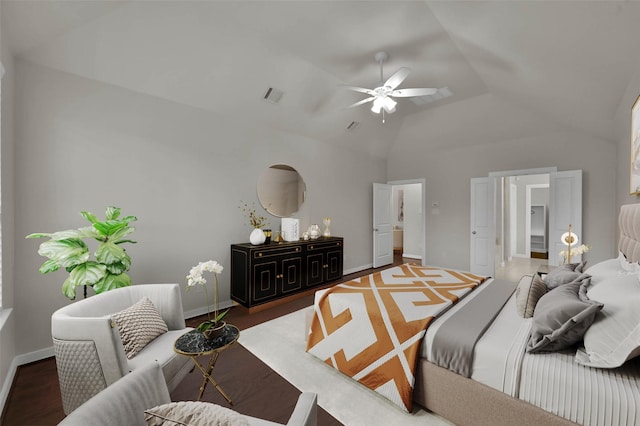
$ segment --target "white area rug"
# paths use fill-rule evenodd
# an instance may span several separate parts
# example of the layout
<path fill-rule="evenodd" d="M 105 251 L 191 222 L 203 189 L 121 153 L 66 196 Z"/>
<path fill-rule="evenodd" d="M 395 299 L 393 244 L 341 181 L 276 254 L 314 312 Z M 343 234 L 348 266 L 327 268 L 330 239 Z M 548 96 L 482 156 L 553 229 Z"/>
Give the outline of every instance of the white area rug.
<path fill-rule="evenodd" d="M 443 418 L 428 412 L 414 404 L 413 413 L 406 413 L 384 398 L 332 368 L 306 352 L 305 331 L 305 312 L 307 308 L 242 331 L 239 342 L 271 368 L 300 390 L 318 393 L 318 404 L 335 418 L 347 426 L 400 425 L 405 426 L 418 425 L 423 426 L 427 425 L 448 426 L 453 425 Z"/>

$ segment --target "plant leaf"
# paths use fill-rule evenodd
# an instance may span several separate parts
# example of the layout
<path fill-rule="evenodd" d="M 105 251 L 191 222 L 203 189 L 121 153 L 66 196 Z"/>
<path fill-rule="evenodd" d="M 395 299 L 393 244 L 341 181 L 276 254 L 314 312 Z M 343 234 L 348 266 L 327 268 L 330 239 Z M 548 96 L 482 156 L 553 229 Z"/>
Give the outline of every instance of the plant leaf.
<path fill-rule="evenodd" d="M 68 299 L 73 300 L 75 299 L 76 295 L 75 285 L 74 285 L 71 280 L 69 276 L 64 282 L 62 286 L 62 292 Z"/>
<path fill-rule="evenodd" d="M 106 214 L 105 216 L 107 220 L 115 220 L 119 217 L 121 210 L 120 208 L 112 206 L 108 206 L 106 210 Z"/>
<path fill-rule="evenodd" d="M 110 239 L 115 242 L 121 242 L 120 240 L 126 236 L 134 232 L 136 228 L 127 226 L 125 227 L 120 229 L 116 231 L 112 234 Z"/>
<path fill-rule="evenodd" d="M 24 238 L 30 239 L 31 238 L 38 238 L 49 237 L 53 234 L 49 233 L 33 233 L 28 235 Z"/>
<path fill-rule="evenodd" d="M 129 223 L 129 222 L 133 221 L 137 221 L 137 217 L 132 215 L 130 215 L 121 219 L 121 221 Z"/>
<path fill-rule="evenodd" d="M 85 211 L 81 211 L 81 215 L 92 224 L 98 222 L 98 218 L 93 214 L 89 212 Z"/>
<path fill-rule="evenodd" d="M 127 271 L 128 271 L 131 265 L 131 260 L 129 256 L 125 252 L 125 257 L 123 257 L 121 261 L 105 266 L 107 267 L 107 271 L 114 275 L 118 275 Z"/>
<path fill-rule="evenodd" d="M 87 246 L 82 240 L 76 239 L 67 239 L 65 240 L 50 240 L 42 243 L 38 251 L 40 255 L 56 261 L 61 266 L 66 268 L 67 267 L 80 264 L 88 261 L 90 254 Z"/>
<path fill-rule="evenodd" d="M 44 274 L 58 270 L 61 266 L 54 260 L 50 259 L 50 260 L 45 261 L 39 269 L 40 274 Z"/>
<path fill-rule="evenodd" d="M 101 234 L 105 236 L 111 236 L 117 231 L 128 226 L 129 225 L 125 222 L 113 220 L 109 220 L 104 222 L 97 222 L 92 225 Z"/>
<path fill-rule="evenodd" d="M 79 265 L 70 272 L 69 279 L 74 286 L 87 285 L 92 286 L 102 280 L 106 274 L 106 266 L 93 261 L 88 261 L 85 263 Z"/>
<path fill-rule="evenodd" d="M 106 291 L 112 290 L 117 288 L 129 286 L 131 285 L 131 281 L 130 277 L 126 274 L 113 275 L 107 273 L 100 281 L 93 286 L 96 294 Z"/>
<path fill-rule="evenodd" d="M 96 258 L 98 262 L 103 263 L 107 265 L 122 261 L 125 256 L 127 256 L 124 249 L 118 245 L 110 241 L 106 242 L 100 243 L 95 253 Z"/>
<path fill-rule="evenodd" d="M 75 229 L 56 232 L 50 235 L 52 240 L 80 239 L 88 237 L 94 237 L 96 231 L 91 228 L 78 228 L 80 229 Z"/>

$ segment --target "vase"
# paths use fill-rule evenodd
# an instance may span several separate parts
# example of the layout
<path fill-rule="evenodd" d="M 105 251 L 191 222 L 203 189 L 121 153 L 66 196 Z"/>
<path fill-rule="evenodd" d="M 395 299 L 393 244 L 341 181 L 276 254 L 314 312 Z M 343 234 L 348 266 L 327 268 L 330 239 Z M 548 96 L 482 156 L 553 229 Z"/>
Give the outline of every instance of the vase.
<path fill-rule="evenodd" d="M 330 227 L 331 225 L 331 218 L 327 217 L 326 217 L 324 218 L 323 219 L 324 229 L 323 236 L 326 237 L 330 237 L 331 235 Z"/>
<path fill-rule="evenodd" d="M 266 238 L 265 233 L 259 228 L 254 228 L 250 235 L 249 239 L 251 244 L 254 245 L 259 245 L 264 243 Z"/>
<path fill-rule="evenodd" d="M 225 326 L 226 326 L 226 322 L 223 321 L 215 324 L 203 332 L 203 335 L 208 339 L 214 339 L 219 337 L 223 335 Z"/>
<path fill-rule="evenodd" d="M 315 240 L 319 238 L 320 236 L 320 229 L 318 225 L 316 224 L 312 224 L 309 228 L 308 230 L 309 236 L 311 240 Z"/>

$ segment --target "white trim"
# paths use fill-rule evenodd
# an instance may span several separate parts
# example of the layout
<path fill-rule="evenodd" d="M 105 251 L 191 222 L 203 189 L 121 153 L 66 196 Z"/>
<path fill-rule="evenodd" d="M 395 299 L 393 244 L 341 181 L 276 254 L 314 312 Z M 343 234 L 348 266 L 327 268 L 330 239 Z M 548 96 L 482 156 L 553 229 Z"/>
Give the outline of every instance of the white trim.
<path fill-rule="evenodd" d="M 516 170 L 506 171 L 490 172 L 488 176 L 491 177 L 514 176 L 542 174 L 553 173 L 557 172 L 557 167 L 549 167 L 529 169 Z"/>
<path fill-rule="evenodd" d="M 207 313 L 207 306 L 198 308 L 185 312 L 184 311 L 184 316 L 187 320 L 188 319 L 204 315 Z M 236 303 L 230 300 L 226 301 L 223 301 L 219 303 L 219 309 L 224 309 L 237 305 Z"/>
<path fill-rule="evenodd" d="M 360 272 L 360 271 L 373 268 L 373 264 L 371 263 L 358 267 L 352 268 L 348 270 L 343 271 L 343 275 L 348 275 L 354 273 Z"/>
<path fill-rule="evenodd" d="M 416 259 L 422 259 L 420 255 L 411 254 L 405 253 L 404 254 L 403 252 L 402 257 Z"/>
<path fill-rule="evenodd" d="M 3 412 L 13 383 L 17 369 L 18 364 L 17 363 L 16 358 L 14 358 L 11 363 L 8 370 L 1 390 L 0 391 L 0 411 Z"/>
<path fill-rule="evenodd" d="M 11 314 L 13 309 L 11 308 L 4 308 L 4 309 L 0 307 L 0 330 L 3 328 L 6 322 Z"/>

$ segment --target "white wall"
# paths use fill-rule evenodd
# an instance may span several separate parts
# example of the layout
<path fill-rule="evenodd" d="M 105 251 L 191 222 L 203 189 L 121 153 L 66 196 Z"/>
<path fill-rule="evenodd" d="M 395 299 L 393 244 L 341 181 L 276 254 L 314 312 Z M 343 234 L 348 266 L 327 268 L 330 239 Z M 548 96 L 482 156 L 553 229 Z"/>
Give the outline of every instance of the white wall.
<path fill-rule="evenodd" d="M 1 131 L 2 143 L 0 147 L 1 175 L 0 179 L 1 185 L 2 255 L 1 275 L 2 285 L 2 308 L 0 312 L 0 410 L 8 393 L 15 368 L 12 364 L 16 355 L 15 338 L 15 315 L 14 280 L 14 256 L 15 220 L 14 209 L 15 203 L 14 180 L 14 131 L 13 122 L 14 76 L 15 76 L 13 59 L 6 45 L 7 40 L 3 32 L 4 28 L 0 28 L 0 60 L 5 69 L 5 74 L 2 80 Z M 0 2 L 0 20 L 3 6 Z"/>
<path fill-rule="evenodd" d="M 121 206 L 124 215 L 137 215 L 136 231 L 131 237 L 139 242 L 127 248 L 133 261 L 130 274 L 134 283 L 171 282 L 184 283 L 189 268 L 201 260 L 215 259 L 226 268 L 221 277 L 221 300 L 229 300 L 230 243 L 247 242 L 251 228 L 239 208 L 240 200 L 257 202 L 256 183 L 261 172 L 272 163 L 289 164 L 300 172 L 307 186 L 307 200 L 297 215 L 302 230 L 328 216 L 332 218 L 332 235 L 345 237 L 345 271 L 358 270 L 371 264 L 371 231 L 372 181 L 386 181 L 384 162 L 335 148 L 319 141 L 270 129 L 247 126 L 242 117 L 221 117 L 205 111 L 18 61 L 16 132 L 18 136 L 15 159 L 17 204 L 16 235 L 16 314 L 17 352 L 22 353 L 50 346 L 49 317 L 55 309 L 68 303 L 59 290 L 66 274 L 62 271 L 42 276 L 36 270 L 45 259 L 36 254 L 40 240 L 24 240 L 23 236 L 32 232 L 62 230 L 86 225 L 78 212 L 88 210 L 102 217 L 107 205 Z M 204 308 L 202 292 L 182 293 L 186 312 Z M 279 219 L 271 217 L 270 228 L 278 229 Z"/>
<path fill-rule="evenodd" d="M 439 133 L 439 123 L 428 119 L 432 113 L 428 110 L 422 114 L 416 114 L 405 120 L 403 128 L 390 154 L 387 171 L 389 180 L 398 180 L 416 177 L 426 177 L 426 205 L 430 206 L 433 201 L 439 201 L 439 214 L 426 213 L 426 263 L 450 267 L 469 269 L 470 178 L 486 176 L 491 172 L 557 166 L 559 170 L 583 169 L 583 238 L 593 247 L 586 258 L 592 263 L 615 255 L 615 222 L 605 220 L 614 216 L 617 210 L 614 190 L 616 183 L 616 145 L 570 130 L 551 132 L 543 137 L 533 137 L 489 142 L 476 146 L 444 146 L 427 136 Z M 473 128 L 481 143 L 484 129 Z M 464 118 L 464 114 L 451 114 L 449 119 Z M 465 126 L 465 121 L 460 119 L 458 126 Z M 490 125 L 497 128 L 496 122 Z"/>

